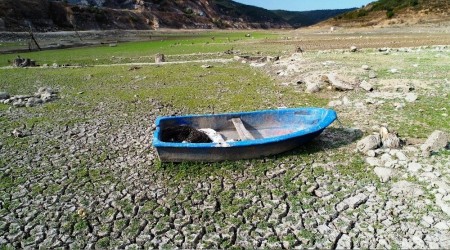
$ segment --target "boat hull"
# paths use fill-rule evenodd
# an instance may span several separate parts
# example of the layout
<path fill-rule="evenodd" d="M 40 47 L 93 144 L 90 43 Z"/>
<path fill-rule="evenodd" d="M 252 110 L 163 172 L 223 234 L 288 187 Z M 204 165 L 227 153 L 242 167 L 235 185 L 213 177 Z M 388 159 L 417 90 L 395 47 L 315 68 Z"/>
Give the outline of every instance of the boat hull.
<path fill-rule="evenodd" d="M 193 161 L 210 162 L 256 158 L 278 154 L 295 148 L 311 140 L 317 136 L 329 125 L 336 119 L 336 114 L 334 110 L 315 108 L 298 108 L 294 109 L 267 110 L 251 112 L 210 115 L 200 116 L 162 117 L 157 119 L 156 124 L 157 127 L 154 135 L 153 144 L 161 161 L 166 162 L 174 162 Z M 229 131 L 232 131 L 231 119 L 237 117 L 242 118 L 243 123 L 248 127 L 251 134 L 255 135 L 255 139 L 229 142 L 226 145 L 214 143 L 178 143 L 164 142 L 160 140 L 162 128 L 175 125 L 189 125 L 197 128 L 212 127 L 222 133 L 228 139 L 234 139 L 238 136 Z"/>

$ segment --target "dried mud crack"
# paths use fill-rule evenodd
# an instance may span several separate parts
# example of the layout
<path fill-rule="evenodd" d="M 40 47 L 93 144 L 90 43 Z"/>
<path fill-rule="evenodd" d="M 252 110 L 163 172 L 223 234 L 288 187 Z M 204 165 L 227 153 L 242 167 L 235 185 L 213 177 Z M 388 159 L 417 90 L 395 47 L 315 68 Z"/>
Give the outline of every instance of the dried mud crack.
<path fill-rule="evenodd" d="M 21 142 L 30 148 L 26 151 L 15 151 L 13 147 L 3 147 L 0 155 L 8 160 L 2 167 L 2 178 L 13 178 L 20 181 L 17 186 L 11 186 L 2 192 L 1 245 L 18 248 L 33 247 L 59 247 L 88 248 L 92 247 L 145 248 L 171 247 L 178 248 L 216 248 L 237 246 L 247 248 L 255 247 L 268 248 L 315 247 L 324 248 L 377 248 L 399 243 L 399 237 L 408 237 L 410 229 L 419 234 L 420 241 L 414 237 L 413 244 L 448 246 L 438 231 L 431 228 L 424 228 L 409 220 L 401 220 L 392 215 L 409 216 L 415 214 L 414 202 L 408 202 L 402 199 L 385 201 L 379 194 L 388 191 L 384 186 L 378 186 L 375 180 L 368 179 L 363 189 L 351 177 L 332 170 L 306 164 L 298 165 L 285 158 L 261 172 L 256 166 L 265 159 L 245 162 L 236 170 L 224 170 L 223 175 L 181 175 L 179 166 L 154 167 L 155 155 L 150 145 L 152 132 L 147 113 L 129 117 L 111 116 L 105 106 L 85 115 L 90 118 L 88 122 L 48 129 L 38 126 L 33 129 L 33 135 Z M 159 114 L 168 114 L 174 111 L 163 108 Z M 5 115 L 13 117 L 20 114 L 12 112 Z M 148 101 L 154 107 L 161 106 Z M 437 235 L 431 238 L 423 235 Z"/>
<path fill-rule="evenodd" d="M 8 129 L 0 129 L 0 171 L 1 181 L 0 204 L 0 246 L 7 248 L 122 248 L 131 249 L 176 248 L 275 248 L 279 249 L 302 248 L 450 248 L 449 219 L 445 209 L 449 201 L 449 164 L 439 162 L 449 157 L 440 155 L 424 161 L 415 151 L 379 149 L 377 161 L 399 172 L 390 182 L 381 182 L 364 155 L 347 156 L 362 132 L 356 129 L 330 127 L 312 143 L 290 152 L 275 157 L 219 164 L 160 164 L 151 145 L 153 132 L 152 124 L 158 115 L 174 115 L 177 111 L 172 106 L 158 101 L 134 97 L 135 105 L 118 101 L 64 114 L 76 121 L 57 125 L 51 123 L 19 124 L 29 135 L 25 137 L 13 137 Z M 363 98 L 381 99 L 358 91 L 354 97 L 340 91 L 336 99 L 352 98 L 349 104 L 344 101 L 337 107 L 342 119 L 355 121 L 359 127 L 367 132 L 372 124 L 364 114 L 371 114 L 382 108 L 383 103 L 366 105 Z M 45 117 L 58 120 L 61 113 L 30 112 L 27 108 L 13 108 L 1 113 L 1 118 L 20 122 L 24 119 Z M 295 74 L 309 71 L 307 59 L 299 58 L 298 72 L 293 71 L 281 77 L 281 81 L 298 82 Z M 335 70 L 342 65 L 324 62 L 326 67 Z M 402 163 L 400 152 L 411 159 Z M 284 65 L 278 65 L 267 72 L 278 70 Z M 420 51 L 405 52 L 423 56 Z M 322 62 L 309 66 L 319 68 Z M 448 50 L 443 51 L 444 56 L 448 56 Z"/>

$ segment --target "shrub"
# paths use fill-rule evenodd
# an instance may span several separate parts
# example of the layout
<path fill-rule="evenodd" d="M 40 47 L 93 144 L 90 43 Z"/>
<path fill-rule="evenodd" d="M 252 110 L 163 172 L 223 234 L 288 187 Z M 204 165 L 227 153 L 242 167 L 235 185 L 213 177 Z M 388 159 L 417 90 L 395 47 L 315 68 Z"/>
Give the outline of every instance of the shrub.
<path fill-rule="evenodd" d="M 393 17 L 395 14 L 393 10 L 391 8 L 389 11 L 388 9 L 386 13 L 387 17 L 388 19 L 389 17 L 389 19 Z"/>

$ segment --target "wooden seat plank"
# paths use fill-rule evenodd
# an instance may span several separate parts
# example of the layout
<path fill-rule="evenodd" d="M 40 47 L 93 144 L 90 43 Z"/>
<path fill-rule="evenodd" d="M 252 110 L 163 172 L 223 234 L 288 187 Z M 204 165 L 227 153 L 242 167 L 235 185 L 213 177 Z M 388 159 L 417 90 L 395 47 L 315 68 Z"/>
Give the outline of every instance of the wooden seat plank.
<path fill-rule="evenodd" d="M 239 118 L 232 118 L 231 120 L 236 129 L 241 140 L 253 140 L 255 139 L 251 133 L 246 129 L 241 119 Z"/>

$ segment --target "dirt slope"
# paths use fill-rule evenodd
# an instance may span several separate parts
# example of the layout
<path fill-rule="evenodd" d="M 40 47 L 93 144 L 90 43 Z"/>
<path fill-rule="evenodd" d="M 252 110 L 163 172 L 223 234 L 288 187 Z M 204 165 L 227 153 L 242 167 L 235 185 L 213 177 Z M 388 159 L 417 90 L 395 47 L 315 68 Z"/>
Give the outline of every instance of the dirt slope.
<path fill-rule="evenodd" d="M 380 0 L 371 3 L 357 10 L 339 15 L 316 25 L 317 27 L 326 26 L 356 27 L 375 26 L 383 26 L 398 25 L 402 26 L 427 23 L 437 23 L 450 21 L 450 1 L 446 0 L 400 0 L 394 1 L 384 0 Z"/>

